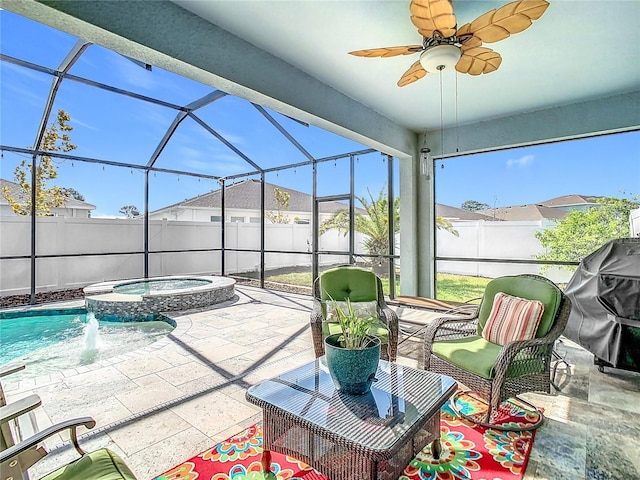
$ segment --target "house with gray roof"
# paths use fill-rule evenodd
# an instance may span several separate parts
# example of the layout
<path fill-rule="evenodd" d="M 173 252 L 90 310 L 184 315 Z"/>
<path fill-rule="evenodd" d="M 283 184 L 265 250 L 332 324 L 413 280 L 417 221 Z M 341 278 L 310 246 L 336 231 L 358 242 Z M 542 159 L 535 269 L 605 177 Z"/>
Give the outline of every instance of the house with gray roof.
<path fill-rule="evenodd" d="M 176 221 L 204 221 L 221 222 L 222 190 L 218 189 L 148 213 L 150 219 L 164 219 Z M 225 222 L 254 223 L 260 223 L 260 204 L 261 192 L 260 181 L 253 179 L 248 179 L 230 185 L 226 185 L 224 193 L 225 213 Z M 312 195 L 292 189 L 265 182 L 265 212 L 278 212 L 280 207 L 274 192 L 278 189 L 289 194 L 288 207 L 280 213 L 287 216 L 290 223 L 311 224 L 313 201 Z M 319 216 L 321 222 L 330 217 L 334 212 L 347 208 L 346 204 L 338 202 L 319 202 Z M 357 213 L 366 214 L 363 209 L 356 208 Z"/>
<path fill-rule="evenodd" d="M 51 209 L 51 216 L 78 218 L 89 218 L 91 215 L 91 211 L 95 210 L 96 206 L 86 202 L 70 197 L 65 197 L 63 206 L 57 207 Z M 17 183 L 4 179 L 0 179 L 0 192 L 4 191 L 5 187 L 9 189 L 9 193 L 11 197 L 21 203 L 25 201 L 24 192 Z M 0 216 L 16 216 L 4 195 L 0 195 Z"/>
<path fill-rule="evenodd" d="M 561 209 L 567 211 L 578 209 L 582 210 L 598 206 L 598 197 L 573 194 L 556 197 L 539 203 L 542 206 Z"/>
<path fill-rule="evenodd" d="M 436 203 L 435 206 L 435 211 L 436 217 L 441 217 L 446 220 L 453 221 L 483 220 L 492 221 L 495 219 L 483 213 L 463 209 L 442 204 Z"/>
<path fill-rule="evenodd" d="M 583 210 L 594 207 L 598 207 L 598 197 L 573 194 L 550 199 L 539 203 L 516 206 L 500 207 L 483 210 L 479 212 L 490 218 L 493 221 L 518 221 L 559 220 L 563 218 L 572 210 Z"/>
<path fill-rule="evenodd" d="M 559 208 L 555 208 L 534 204 L 527 204 L 529 205 L 501 207 L 483 210 L 482 213 L 491 221 L 535 221 L 547 219 L 559 220 L 566 216 L 567 211 Z"/>

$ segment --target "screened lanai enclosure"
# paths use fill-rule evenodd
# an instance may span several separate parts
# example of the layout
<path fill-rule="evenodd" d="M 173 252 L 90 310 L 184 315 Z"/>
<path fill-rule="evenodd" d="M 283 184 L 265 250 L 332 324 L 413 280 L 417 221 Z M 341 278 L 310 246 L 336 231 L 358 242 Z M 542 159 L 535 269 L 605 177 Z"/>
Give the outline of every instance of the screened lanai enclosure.
<path fill-rule="evenodd" d="M 236 275 L 263 283 L 271 276 L 294 274 L 296 284 L 308 288 L 320 270 L 337 264 L 356 263 L 368 266 L 387 279 L 396 276 L 394 208 L 397 187 L 397 159 L 240 98 L 114 52 L 2 10 L 2 188 L 2 296 L 70 289 L 101 281 L 188 274 Z M 356 218 L 367 214 L 366 207 L 384 210 L 374 237 L 356 229 Z M 19 203 L 22 209 L 16 216 L 10 202 Z M 392 279 L 387 290 L 393 295 L 396 282 Z"/>
<path fill-rule="evenodd" d="M 421 296 L 463 302 L 480 296 L 491 277 L 523 273 L 543 274 L 563 286 L 584 257 L 612 238 L 636 236 L 640 233 L 640 71 L 636 57 L 638 5 L 633 2 L 615 2 L 616 9 L 595 1 L 572 7 L 572 2 L 553 2 L 537 26 L 499 44 L 505 65 L 490 75 L 460 75 L 453 69 L 432 73 L 413 85 L 400 88 L 395 83 L 406 66 L 392 59 L 365 59 L 348 56 L 348 50 L 377 45 L 381 19 L 396 19 L 383 33 L 404 35 L 402 19 L 410 24 L 402 2 L 378 2 L 365 15 L 359 2 L 336 2 L 327 10 L 321 3 L 278 2 L 278 9 L 269 8 L 270 2 L 192 2 L 188 0 L 141 2 L 46 2 L 5 0 L 1 14 L 0 145 L 0 297 L 26 296 L 32 304 L 40 293 L 77 290 L 95 282 L 176 275 L 223 275 L 271 288 L 293 288 L 307 293 L 319 272 L 338 264 L 358 264 L 379 274 L 388 296 Z M 537 50 L 570 16 L 577 21 L 571 37 L 541 56 Z M 616 72 L 596 67 L 591 57 L 615 50 Z M 477 17 L 480 2 L 455 2 L 459 17 Z M 260 17 L 266 35 L 257 39 L 248 18 Z M 635 37 L 621 45 L 613 32 L 622 30 Z M 305 40 L 292 31 L 299 22 L 305 26 Z M 332 33 L 327 37 L 326 17 L 330 17 Z M 354 18 L 363 23 L 354 36 Z M 592 45 L 588 53 L 574 45 Z"/>

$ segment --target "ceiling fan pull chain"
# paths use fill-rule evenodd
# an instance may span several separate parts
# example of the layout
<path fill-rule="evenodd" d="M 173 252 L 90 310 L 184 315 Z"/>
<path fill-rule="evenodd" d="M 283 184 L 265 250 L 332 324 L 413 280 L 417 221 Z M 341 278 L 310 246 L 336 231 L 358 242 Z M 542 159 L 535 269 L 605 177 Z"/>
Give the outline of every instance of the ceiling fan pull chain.
<path fill-rule="evenodd" d="M 458 118 L 458 72 L 456 71 L 454 72 L 455 76 L 455 121 L 456 143 L 456 153 L 460 152 L 459 151 L 459 132 L 458 125 L 459 127 Z"/>
<path fill-rule="evenodd" d="M 443 89 L 442 72 L 445 68 L 439 68 L 438 66 L 440 81 L 440 122 L 441 144 L 441 152 L 444 157 L 444 139 L 443 116 Z"/>

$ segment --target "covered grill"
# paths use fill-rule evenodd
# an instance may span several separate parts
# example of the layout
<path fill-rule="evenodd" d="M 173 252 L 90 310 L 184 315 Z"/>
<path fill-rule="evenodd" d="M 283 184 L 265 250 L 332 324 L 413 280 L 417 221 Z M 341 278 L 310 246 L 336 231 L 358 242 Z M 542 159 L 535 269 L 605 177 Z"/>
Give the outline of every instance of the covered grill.
<path fill-rule="evenodd" d="M 564 336 L 576 342 L 595 355 L 594 361 L 602 370 L 607 366 L 640 372 L 640 238 L 623 238 L 610 241 L 584 259 L 567 285 L 565 292 L 572 302 L 572 309 Z"/>

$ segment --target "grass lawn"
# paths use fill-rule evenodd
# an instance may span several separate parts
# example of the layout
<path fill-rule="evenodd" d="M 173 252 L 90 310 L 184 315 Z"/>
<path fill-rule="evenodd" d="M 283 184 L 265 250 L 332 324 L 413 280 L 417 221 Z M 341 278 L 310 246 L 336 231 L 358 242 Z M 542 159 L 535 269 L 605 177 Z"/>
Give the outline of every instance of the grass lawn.
<path fill-rule="evenodd" d="M 470 303 L 479 303 L 479 299 L 483 295 L 486 285 L 492 279 L 483 277 L 468 276 L 448 274 L 437 274 L 436 286 L 437 298 L 439 300 L 445 301 L 466 302 L 472 299 L 478 299 Z"/>
<path fill-rule="evenodd" d="M 481 297 L 484 292 L 486 285 L 491 279 L 482 277 L 467 276 L 448 274 L 438 274 L 436 286 L 437 292 L 437 299 L 447 301 L 465 302 L 475 298 Z M 267 271 L 266 281 L 281 283 L 285 284 L 312 287 L 312 277 L 311 272 L 282 273 L 270 276 Z M 387 294 L 389 291 L 389 279 L 382 278 L 383 289 Z M 396 289 L 398 295 L 400 291 L 400 282 L 397 278 Z"/>

